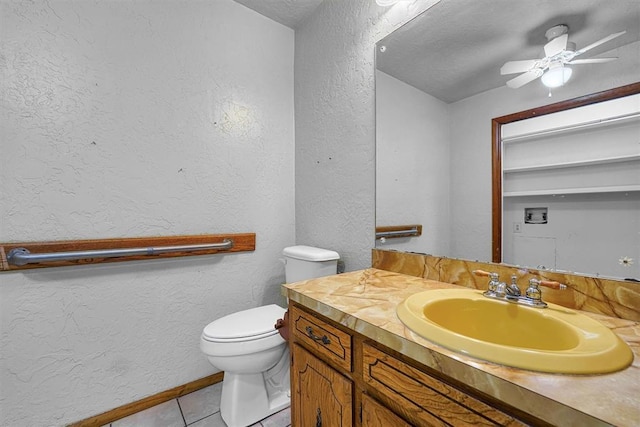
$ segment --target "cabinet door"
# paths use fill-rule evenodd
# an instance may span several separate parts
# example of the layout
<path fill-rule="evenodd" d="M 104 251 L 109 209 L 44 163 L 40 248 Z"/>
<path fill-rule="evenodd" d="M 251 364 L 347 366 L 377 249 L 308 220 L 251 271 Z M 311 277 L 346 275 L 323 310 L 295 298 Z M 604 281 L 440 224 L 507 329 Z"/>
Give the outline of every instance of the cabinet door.
<path fill-rule="evenodd" d="M 411 425 L 407 423 L 401 418 L 395 414 L 390 410 L 383 406 L 367 395 L 362 395 L 362 427 L 411 427 Z"/>
<path fill-rule="evenodd" d="M 295 343 L 293 347 L 292 384 L 293 391 L 292 400 L 292 408 L 293 424 L 297 427 L 348 427 L 352 425 L 352 382 L 340 374 L 328 365 L 315 357 Z"/>

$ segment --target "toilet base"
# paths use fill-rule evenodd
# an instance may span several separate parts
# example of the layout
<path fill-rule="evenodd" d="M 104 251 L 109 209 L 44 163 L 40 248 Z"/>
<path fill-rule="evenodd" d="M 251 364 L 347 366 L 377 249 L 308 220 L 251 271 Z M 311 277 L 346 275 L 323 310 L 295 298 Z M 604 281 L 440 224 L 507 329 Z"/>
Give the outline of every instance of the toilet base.
<path fill-rule="evenodd" d="M 228 427 L 246 427 L 290 406 L 290 389 L 282 390 L 267 390 L 271 387 L 265 384 L 263 373 L 253 374 L 247 374 L 225 373 L 223 384 L 220 408 L 222 418 Z"/>

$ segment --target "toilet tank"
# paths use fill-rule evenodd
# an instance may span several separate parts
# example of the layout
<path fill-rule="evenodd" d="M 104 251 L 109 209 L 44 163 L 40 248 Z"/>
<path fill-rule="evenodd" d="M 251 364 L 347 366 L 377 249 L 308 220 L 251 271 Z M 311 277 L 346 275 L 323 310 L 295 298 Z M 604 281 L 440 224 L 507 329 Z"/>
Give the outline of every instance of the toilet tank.
<path fill-rule="evenodd" d="M 290 283 L 325 276 L 332 275 L 337 273 L 337 262 L 339 258 L 339 254 L 334 251 L 302 245 L 288 247 L 283 250 L 283 254 L 285 258 L 285 269 L 286 283 Z"/>

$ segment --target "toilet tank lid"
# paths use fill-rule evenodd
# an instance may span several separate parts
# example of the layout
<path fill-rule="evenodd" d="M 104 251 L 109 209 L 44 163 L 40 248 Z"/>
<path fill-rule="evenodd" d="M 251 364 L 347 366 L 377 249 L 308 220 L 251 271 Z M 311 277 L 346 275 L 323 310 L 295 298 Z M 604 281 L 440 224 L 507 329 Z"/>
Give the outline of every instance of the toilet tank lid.
<path fill-rule="evenodd" d="M 283 256 L 308 261 L 327 261 L 339 259 L 339 255 L 337 252 L 320 248 L 301 245 L 284 248 Z"/>
<path fill-rule="evenodd" d="M 217 339 L 250 338 L 276 331 L 275 326 L 276 321 L 284 316 L 285 309 L 275 304 L 271 304 L 233 313 L 218 319 L 208 324 L 204 329 L 203 334 L 205 338 Z"/>

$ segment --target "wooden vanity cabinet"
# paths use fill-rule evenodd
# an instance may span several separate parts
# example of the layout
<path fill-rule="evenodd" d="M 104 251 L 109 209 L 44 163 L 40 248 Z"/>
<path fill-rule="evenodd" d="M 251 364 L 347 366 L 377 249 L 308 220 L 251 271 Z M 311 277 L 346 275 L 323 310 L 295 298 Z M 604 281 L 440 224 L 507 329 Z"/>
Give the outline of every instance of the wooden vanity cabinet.
<path fill-rule="evenodd" d="M 292 427 L 348 427 L 468 426 L 519 426 L 526 425 L 510 414 L 463 390 L 428 373 L 428 369 L 399 355 L 347 328 L 291 302 L 290 307 L 290 342 L 292 358 L 291 376 L 292 402 Z M 534 420 L 533 424 L 545 425 Z"/>

